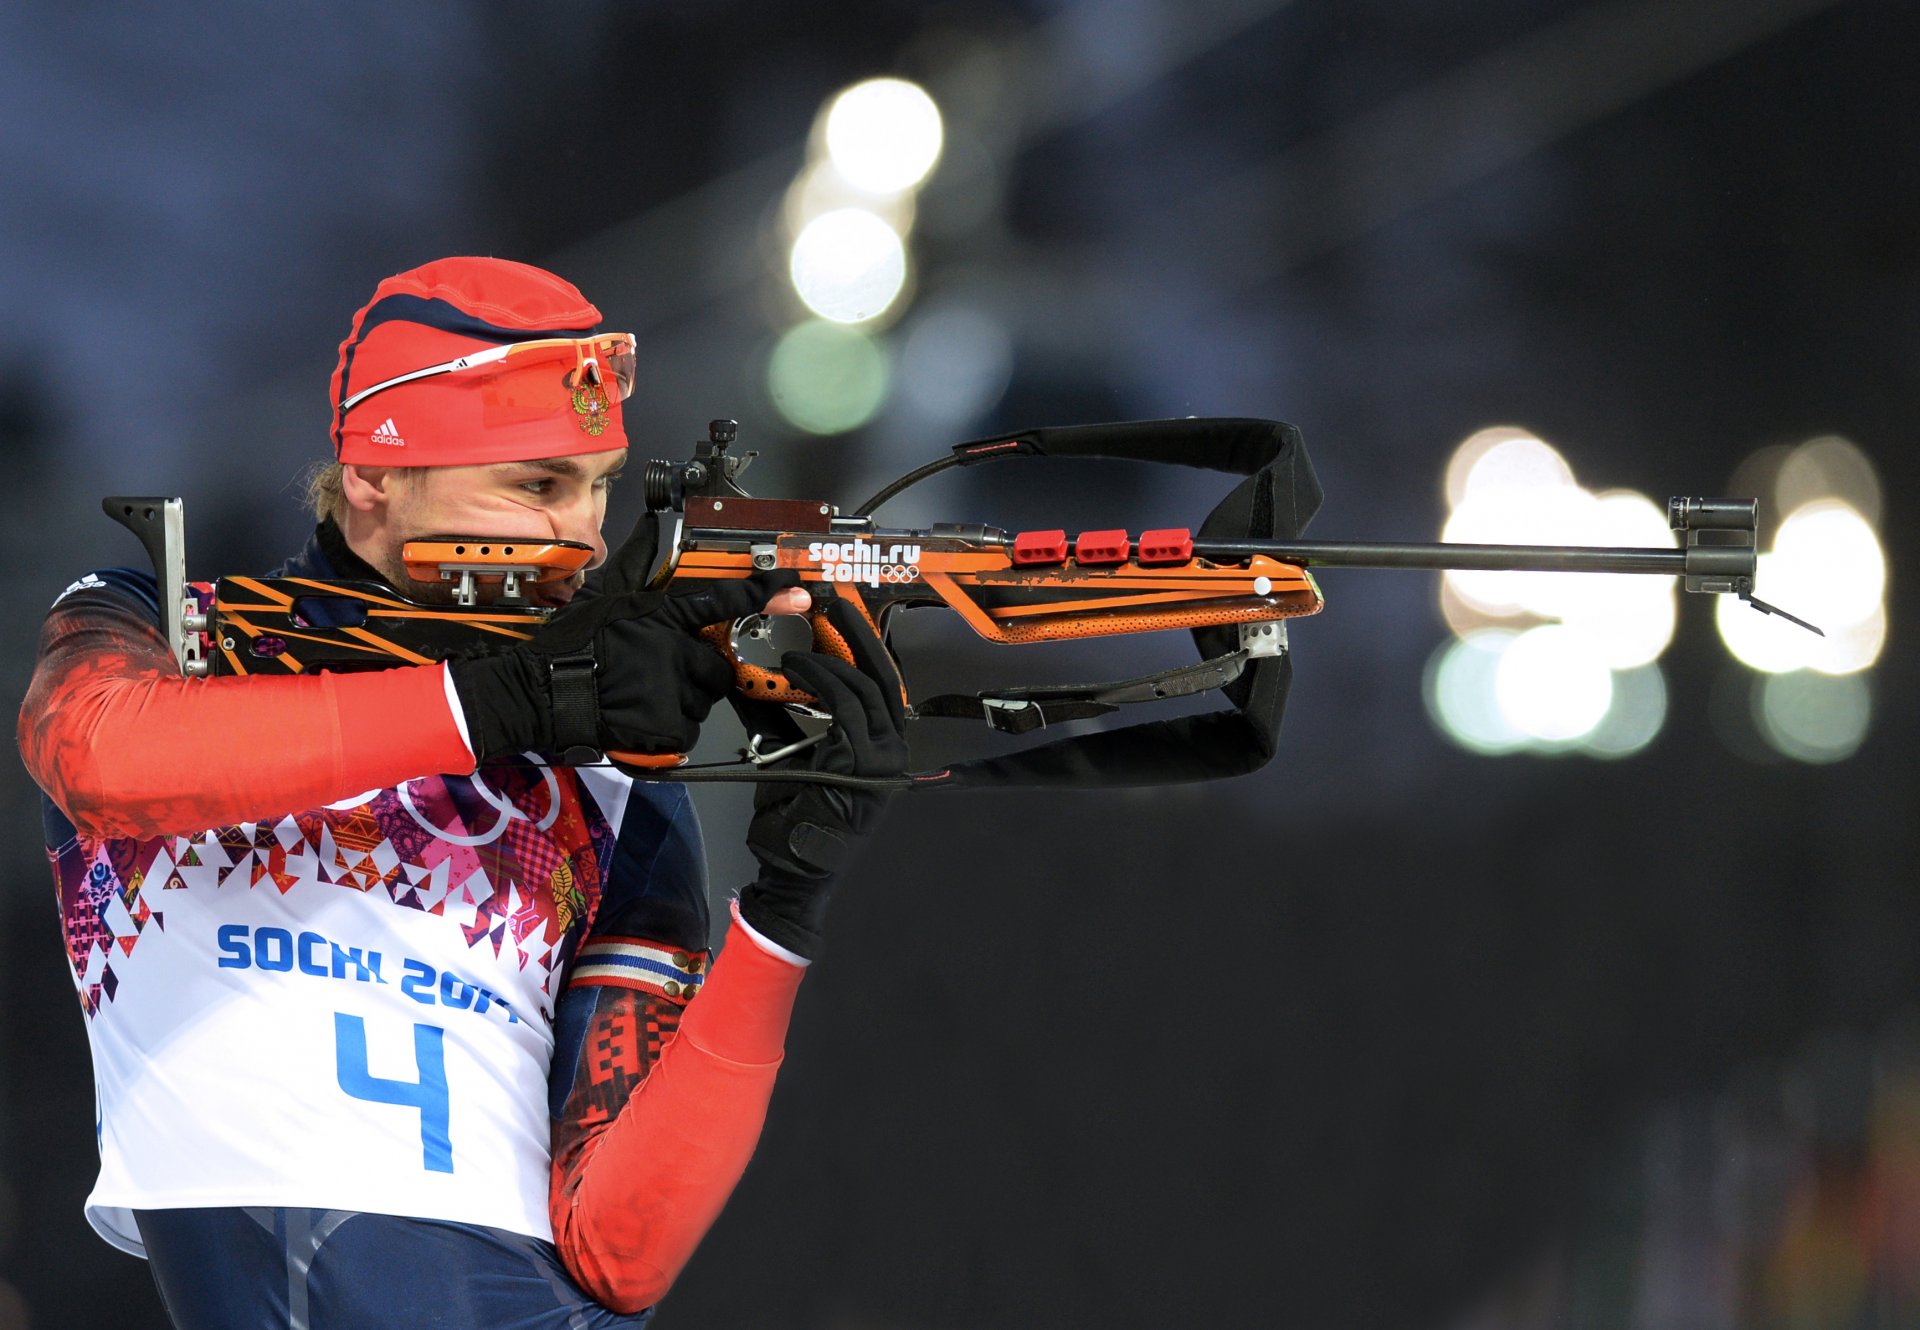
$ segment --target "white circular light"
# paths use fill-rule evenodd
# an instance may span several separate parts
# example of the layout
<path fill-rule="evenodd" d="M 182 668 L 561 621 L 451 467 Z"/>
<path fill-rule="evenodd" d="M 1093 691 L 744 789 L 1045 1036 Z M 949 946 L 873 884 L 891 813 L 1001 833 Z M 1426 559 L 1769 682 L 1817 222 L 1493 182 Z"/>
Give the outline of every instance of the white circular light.
<path fill-rule="evenodd" d="M 1864 740 L 1871 717 L 1871 696 L 1866 682 L 1861 676 L 1832 677 L 1807 671 L 1769 675 L 1756 681 L 1755 722 L 1770 745 L 1786 756 L 1808 763 L 1834 763 L 1852 755 Z"/>
<path fill-rule="evenodd" d="M 825 126 L 825 142 L 832 164 L 851 185 L 874 194 L 893 194 L 914 187 L 928 175 L 938 159 L 943 141 L 942 117 L 932 98 L 919 85 L 896 78 L 879 78 L 857 84 L 838 94 L 828 111 Z"/>
<path fill-rule="evenodd" d="M 1612 670 L 1629 670 L 1656 661 L 1672 641 L 1677 621 L 1677 599 L 1666 578 L 1596 575 L 1589 579 L 1598 584 L 1587 594 L 1573 599 L 1563 608 L 1564 624 L 1590 641 L 1595 657 Z"/>
<path fill-rule="evenodd" d="M 1775 674 L 1805 668 L 1817 637 L 1775 615 L 1765 614 L 1733 596 L 1716 596 L 1715 623 L 1728 650 L 1741 662 L 1758 671 Z M 1788 609 L 1809 603 L 1805 596 L 1814 589 L 1804 578 L 1796 578 L 1792 564 L 1782 564 L 1774 554 L 1759 555 L 1754 590 L 1762 599 Z"/>
<path fill-rule="evenodd" d="M 1802 506 L 1784 518 L 1772 549 L 1781 562 L 1794 564 L 1796 577 L 1817 577 L 1822 589 L 1818 609 L 1827 621 L 1821 627 L 1842 626 L 1864 620 L 1880 608 L 1885 586 L 1886 561 L 1877 536 L 1860 512 L 1840 499 L 1821 499 Z"/>
<path fill-rule="evenodd" d="M 905 236 L 911 231 L 916 215 L 915 195 L 908 193 L 887 197 L 876 197 L 853 188 L 828 160 L 808 164 L 789 188 L 781 205 L 788 235 L 797 235 L 811 219 L 841 208 L 859 208 L 873 213 L 887 223 L 898 235 Z"/>
<path fill-rule="evenodd" d="M 1613 677 L 1584 634 L 1552 624 L 1528 630 L 1507 646 L 1496 671 L 1495 689 L 1499 707 L 1510 723 L 1525 735 L 1550 743 L 1564 743 L 1582 738 L 1598 725 L 1612 703 Z"/>
<path fill-rule="evenodd" d="M 1871 524 L 1879 524 L 1882 502 L 1880 481 L 1873 463 L 1858 446 L 1840 436 L 1829 435 L 1812 438 L 1793 450 L 1780 465 L 1775 491 L 1781 510 L 1790 511 L 1819 498 L 1843 499 Z"/>
<path fill-rule="evenodd" d="M 1586 633 L 1593 640 L 1602 660 L 1616 672 L 1653 662 L 1671 642 L 1677 618 L 1676 580 L 1671 577 L 1628 574 L 1575 574 L 1554 578 L 1554 610 L 1565 623 Z M 1583 532 L 1568 534 L 1567 542 L 1619 548 L 1673 548 L 1674 542 L 1664 511 L 1645 496 L 1628 490 L 1600 494 L 1589 513 L 1594 524 Z"/>
<path fill-rule="evenodd" d="M 1871 667 L 1884 645 L 1887 624 L 1884 610 L 1885 558 L 1876 535 L 1858 512 L 1839 500 L 1821 500 L 1801 507 L 1782 521 L 1774 552 L 1759 556 L 1754 590 L 1763 600 L 1818 623 L 1827 636 L 1814 635 L 1778 616 L 1762 614 L 1732 597 L 1720 597 L 1715 620 L 1730 651 L 1746 665 L 1769 674 L 1811 669 L 1830 675 L 1850 674 Z"/>
<path fill-rule="evenodd" d="M 796 291 L 806 306 L 821 317 L 837 323 L 857 323 L 873 319 L 885 311 L 901 291 L 905 281 L 905 252 L 900 236 L 881 219 L 865 209 L 845 208 L 827 212 L 809 222 L 795 239 L 790 256 L 790 275 Z"/>
<path fill-rule="evenodd" d="M 1440 537 L 1446 542 L 1480 544 L 1552 544 L 1581 543 L 1577 535 L 1593 527 L 1594 496 L 1568 483 L 1532 489 L 1474 489 L 1449 518 Z M 1589 574 L 1450 570 L 1444 575 L 1457 594 L 1471 606 L 1486 613 L 1510 615 L 1525 612 L 1556 618 L 1569 589 Z"/>
<path fill-rule="evenodd" d="M 1667 716 L 1668 696 L 1664 677 L 1657 663 L 1613 673 L 1612 700 L 1603 718 L 1580 743 L 1580 750 L 1598 758 L 1611 759 L 1625 757 L 1644 749 L 1659 733 Z"/>
<path fill-rule="evenodd" d="M 1468 478 L 1487 453 L 1500 444 L 1516 440 L 1540 441 L 1531 432 L 1518 427 L 1502 425 L 1484 428 L 1471 435 L 1457 446 L 1447 466 L 1445 476 L 1445 492 L 1449 507 L 1458 506 L 1465 498 Z"/>
<path fill-rule="evenodd" d="M 1872 667 L 1877 661 L 1884 647 L 1887 633 L 1887 620 L 1884 610 L 1877 609 L 1868 619 L 1838 628 L 1827 629 L 1826 636 L 1815 640 L 1808 667 L 1823 674 L 1838 676 L 1857 673 Z"/>
<path fill-rule="evenodd" d="M 1463 638 L 1473 632 L 1500 626 L 1498 620 L 1504 616 L 1490 613 L 1469 602 L 1462 597 L 1449 577 L 1444 576 L 1438 582 L 1440 611 L 1451 632 L 1457 637 Z"/>
<path fill-rule="evenodd" d="M 1516 497 L 1575 485 L 1572 470 L 1560 453 L 1549 444 L 1530 434 L 1516 433 L 1489 446 L 1471 465 L 1462 483 L 1460 504 L 1487 496 Z"/>
<path fill-rule="evenodd" d="M 856 329 L 824 321 L 809 321 L 790 330 L 776 342 L 768 363 L 768 392 L 783 416 L 797 427 L 819 436 L 842 433 L 867 423 L 883 404 L 888 390 L 889 372 L 886 355 L 871 337 Z"/>
<path fill-rule="evenodd" d="M 1445 643 L 1431 658 L 1425 672 L 1423 692 L 1429 715 L 1444 734 L 1463 747 L 1487 756 L 1514 752 L 1525 745 L 1527 737 L 1510 722 L 1499 707 L 1494 680 L 1504 651 L 1517 635 L 1507 630 L 1491 629 L 1471 633 L 1461 639 Z"/>

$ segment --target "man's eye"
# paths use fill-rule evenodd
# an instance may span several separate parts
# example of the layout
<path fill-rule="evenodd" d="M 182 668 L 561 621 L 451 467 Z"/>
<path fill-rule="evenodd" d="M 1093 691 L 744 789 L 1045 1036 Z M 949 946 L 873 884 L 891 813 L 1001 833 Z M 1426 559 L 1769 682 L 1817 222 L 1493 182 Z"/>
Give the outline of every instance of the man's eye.
<path fill-rule="evenodd" d="M 600 478 L 597 482 L 601 489 L 610 490 L 620 477 L 616 475 L 607 475 Z"/>
<path fill-rule="evenodd" d="M 540 479 L 521 482 L 520 487 L 530 493 L 543 498 L 551 494 L 554 481 L 550 479 Z"/>

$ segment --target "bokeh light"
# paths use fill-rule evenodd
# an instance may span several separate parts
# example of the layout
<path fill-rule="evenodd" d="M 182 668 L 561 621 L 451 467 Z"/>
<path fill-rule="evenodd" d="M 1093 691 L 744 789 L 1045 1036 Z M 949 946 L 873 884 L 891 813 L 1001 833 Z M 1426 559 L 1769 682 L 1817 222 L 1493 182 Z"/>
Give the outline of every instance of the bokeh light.
<path fill-rule="evenodd" d="M 1882 516 L 1882 493 L 1876 469 L 1862 450 L 1850 441 L 1835 434 L 1813 438 L 1788 453 L 1780 462 L 1773 489 L 1780 512 L 1791 512 L 1816 500 L 1833 498 L 1844 501 L 1871 526 L 1878 526 Z"/>
<path fill-rule="evenodd" d="M 1885 592 L 1886 562 L 1878 537 L 1863 515 L 1843 500 L 1830 498 L 1811 501 L 1785 516 L 1773 548 L 1779 559 L 1795 566 L 1818 570 L 1822 587 L 1818 612 L 1839 624 L 1855 623 L 1878 610 Z"/>
<path fill-rule="evenodd" d="M 1594 652 L 1587 635 L 1552 623 L 1527 630 L 1505 647 L 1495 673 L 1495 692 L 1501 712 L 1523 735 L 1550 743 L 1564 743 L 1582 738 L 1598 726 L 1613 700 L 1612 674 Z"/>
<path fill-rule="evenodd" d="M 1550 484 L 1536 489 L 1472 489 L 1448 519 L 1440 539 L 1450 543 L 1493 543 L 1548 544 L 1569 543 L 1569 533 L 1587 530 L 1593 525 L 1593 496 L 1570 484 Z M 1549 613 L 1559 594 L 1555 585 L 1564 578 L 1591 576 L 1583 574 L 1451 570 L 1443 575 L 1465 602 L 1494 614 Z"/>
<path fill-rule="evenodd" d="M 1782 673 L 1810 669 L 1837 676 L 1867 669 L 1878 659 L 1886 634 L 1884 603 L 1886 563 L 1878 538 L 1864 517 L 1841 499 L 1819 499 L 1802 506 L 1782 521 L 1773 551 L 1759 556 L 1754 594 L 1818 624 L 1827 636 L 1814 635 L 1778 616 L 1762 614 L 1731 597 L 1721 597 L 1715 620 L 1728 649 L 1743 663 L 1765 673 Z"/>
<path fill-rule="evenodd" d="M 1744 665 L 1769 674 L 1811 669 L 1833 676 L 1860 672 L 1876 664 L 1885 643 L 1887 621 L 1884 609 L 1877 608 L 1866 619 L 1849 624 L 1831 622 L 1818 608 L 1806 615 L 1805 606 L 1819 604 L 1813 597 L 1819 588 L 1810 577 L 1791 580 L 1783 575 L 1774 555 L 1761 555 L 1757 591 L 1762 599 L 1803 614 L 1826 632 L 1822 638 L 1778 616 L 1764 614 L 1732 597 L 1721 597 L 1716 607 L 1716 623 L 1727 649 Z"/>
<path fill-rule="evenodd" d="M 1667 715 L 1667 687 L 1657 664 L 1614 673 L 1601 663 L 1589 638 L 1557 625 L 1544 625 L 1522 632 L 1501 628 L 1475 630 L 1442 645 L 1427 662 L 1422 691 L 1430 717 L 1441 732 L 1460 746 L 1485 756 L 1525 752 L 1547 754 L 1574 752 L 1608 759 L 1628 756 L 1645 748 L 1659 734 Z"/>
<path fill-rule="evenodd" d="M 1757 520 L 1757 542 L 1760 548 L 1769 548 L 1783 512 L 1777 500 L 1779 475 L 1794 451 L 1794 445 L 1772 444 L 1758 449 L 1746 456 L 1734 470 L 1722 492 L 1728 496 L 1753 497 L 1758 501 Z"/>
<path fill-rule="evenodd" d="M 1495 613 L 1485 610 L 1461 596 L 1450 578 L 1443 576 L 1440 580 L 1439 602 L 1442 615 L 1450 630 L 1457 637 L 1464 637 L 1475 631 L 1501 626 L 1502 621 L 1512 618 L 1508 612 Z"/>
<path fill-rule="evenodd" d="M 1820 639 L 1780 617 L 1762 613 L 1731 596 L 1718 597 L 1715 609 L 1717 627 L 1728 650 L 1744 664 L 1755 670 L 1772 673 L 1803 669 Z M 1773 554 L 1762 554 L 1758 557 L 1754 594 L 1783 608 L 1806 607 L 1806 593 L 1814 588 L 1801 570 L 1782 562 Z"/>
<path fill-rule="evenodd" d="M 1505 629 L 1485 629 L 1443 644 L 1432 656 L 1425 672 L 1423 692 L 1430 717 L 1443 734 L 1471 751 L 1487 755 L 1509 754 L 1525 746 L 1528 738 L 1502 712 L 1496 694 L 1496 676 L 1505 649 L 1518 634 Z"/>
<path fill-rule="evenodd" d="M 1664 724 L 1668 708 L 1668 692 L 1663 672 L 1656 663 L 1613 673 L 1611 702 L 1601 720 L 1579 743 L 1580 751 L 1594 757 L 1612 759 L 1629 756 L 1644 749 L 1656 738 Z"/>
<path fill-rule="evenodd" d="M 1455 508 L 1465 501 L 1476 477 L 1480 488 L 1509 484 L 1518 476 L 1530 474 L 1546 477 L 1546 484 L 1571 483 L 1571 472 L 1557 452 L 1530 431 L 1514 426 L 1493 426 L 1475 432 L 1457 447 L 1447 467 L 1445 485 L 1448 504 Z"/>
<path fill-rule="evenodd" d="M 861 330 L 817 319 L 795 326 L 777 341 L 768 360 L 768 393 L 778 410 L 793 425 L 816 435 L 831 435 L 857 428 L 872 419 L 886 399 L 890 376 L 886 352 L 869 336 Z"/>
<path fill-rule="evenodd" d="M 1768 743 L 1784 755 L 1807 763 L 1832 763 L 1850 757 L 1864 741 L 1871 718 L 1871 694 L 1866 680 L 1859 675 L 1831 676 L 1808 670 L 1765 675 L 1754 680 L 1754 721 Z"/>
<path fill-rule="evenodd" d="M 1671 576 L 1561 572 L 1447 571 L 1440 583 L 1440 611 L 1456 637 L 1477 644 L 1472 654 L 1444 648 L 1429 667 L 1428 700 L 1441 729 L 1478 752 L 1584 753 L 1599 758 L 1626 757 L 1653 742 L 1668 712 L 1665 677 L 1654 663 L 1672 642 L 1677 618 L 1678 579 Z M 1451 543 L 1673 549 L 1677 544 L 1663 505 L 1634 490 L 1591 492 L 1580 485 L 1566 459 L 1550 443 L 1517 426 L 1498 426 L 1478 431 L 1459 444 L 1446 471 L 1446 492 L 1452 508 L 1441 538 Z M 1468 682 L 1488 690 L 1466 702 Z"/>
<path fill-rule="evenodd" d="M 889 196 L 875 196 L 853 189 L 829 161 L 815 161 L 804 168 L 787 190 L 782 203 L 782 213 L 788 237 L 797 236 L 813 219 L 843 208 L 857 208 L 873 213 L 904 239 L 910 232 L 917 218 L 917 195 L 911 191 Z"/>
<path fill-rule="evenodd" d="M 1600 658 L 1612 670 L 1627 670 L 1654 662 L 1671 643 L 1677 620 L 1677 579 L 1663 576 L 1619 574 L 1566 574 L 1551 577 L 1543 609 L 1591 639 Z M 1664 511 L 1645 495 L 1627 490 L 1601 493 L 1587 513 L 1593 524 L 1586 532 L 1566 538 L 1578 543 L 1612 547 L 1671 548 L 1675 542 Z"/>
<path fill-rule="evenodd" d="M 944 136 L 940 110 L 925 90 L 910 81 L 894 78 L 877 78 L 854 85 L 838 95 L 828 110 L 825 123 L 825 142 L 831 162 L 840 175 L 857 188 L 875 194 L 893 194 L 912 188 L 925 179 L 939 158 Z"/>
<path fill-rule="evenodd" d="M 789 269 L 794 288 L 807 307 L 822 318 L 838 323 L 858 323 L 873 319 L 885 312 L 904 287 L 906 274 L 905 249 L 900 237 L 882 218 L 862 208 L 840 208 L 825 213 L 809 221 L 793 241 Z"/>
<path fill-rule="evenodd" d="M 1463 627 L 1477 616 L 1497 619 L 1523 615 L 1563 621 L 1593 635 L 1605 664 L 1614 669 L 1630 668 L 1656 659 L 1671 641 L 1676 619 L 1676 581 L 1670 577 L 1623 574 L 1455 571 L 1443 575 L 1442 609 L 1450 624 Z M 1663 510 L 1647 497 L 1629 490 L 1596 496 L 1571 484 L 1552 484 L 1548 488 L 1503 496 L 1476 493 L 1454 511 L 1442 533 L 1444 541 L 1466 543 L 1560 544 L 1639 548 L 1672 548 L 1675 543 Z"/>

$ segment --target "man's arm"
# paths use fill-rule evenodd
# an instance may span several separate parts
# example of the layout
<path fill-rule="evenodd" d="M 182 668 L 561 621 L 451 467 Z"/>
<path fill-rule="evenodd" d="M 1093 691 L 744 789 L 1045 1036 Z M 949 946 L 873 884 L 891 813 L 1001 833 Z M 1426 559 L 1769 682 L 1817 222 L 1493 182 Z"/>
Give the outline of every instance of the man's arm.
<path fill-rule="evenodd" d="M 731 1193 L 758 1140 L 800 978 L 818 946 L 826 899 L 857 841 L 873 830 L 888 796 L 878 789 L 763 783 L 747 842 L 762 869 L 734 906 L 727 944 L 695 998 L 687 999 L 687 975 L 702 963 L 640 937 L 606 935 L 647 924 L 644 901 L 581 947 L 562 1000 L 557 1059 L 572 1075 L 555 1127 L 550 1213 L 557 1246 L 571 1274 L 596 1298 L 619 1311 L 636 1311 L 662 1298 Z M 832 714 L 830 729 L 800 760 L 815 771 L 884 779 L 906 770 L 903 693 L 877 638 L 841 607 L 830 610 L 858 665 L 795 652 L 783 657 L 782 667 Z M 768 713 L 759 729 L 778 734 L 779 717 Z"/>
<path fill-rule="evenodd" d="M 41 631 L 38 662 L 18 721 L 18 745 L 29 772 L 80 831 L 93 836 L 150 836 L 269 819 L 432 773 L 466 773 L 475 767 L 439 664 L 351 674 L 199 679 L 184 678 L 148 607 L 124 592 L 101 586 L 73 592 L 55 604 Z"/>
<path fill-rule="evenodd" d="M 620 1312 L 637 1311 L 662 1299 L 730 1196 L 757 1143 L 781 1057 L 790 1014 L 804 967 L 773 953 L 735 915 L 724 950 L 692 1000 L 638 966 L 631 975 L 604 977 L 608 966 L 593 964 L 596 950 L 641 955 L 652 949 L 645 940 L 601 936 L 583 950 L 562 1005 L 572 1005 L 574 1039 L 571 1086 L 554 1129 L 550 1211 L 555 1243 L 569 1272 L 595 1299 Z"/>

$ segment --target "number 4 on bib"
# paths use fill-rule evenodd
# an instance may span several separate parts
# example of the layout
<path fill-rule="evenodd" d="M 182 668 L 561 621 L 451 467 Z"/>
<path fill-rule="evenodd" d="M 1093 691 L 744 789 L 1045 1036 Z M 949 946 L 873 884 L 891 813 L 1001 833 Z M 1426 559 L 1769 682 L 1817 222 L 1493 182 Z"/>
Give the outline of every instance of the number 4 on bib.
<path fill-rule="evenodd" d="M 375 1076 L 369 1072 L 365 1021 L 360 1017 L 336 1011 L 337 1077 L 340 1089 L 352 1098 L 377 1103 L 416 1108 L 420 1113 L 424 1170 L 449 1173 L 454 1172 L 449 1129 L 450 1108 L 443 1047 L 444 1030 L 440 1027 L 414 1024 L 414 1048 L 419 1080 L 407 1081 Z"/>

